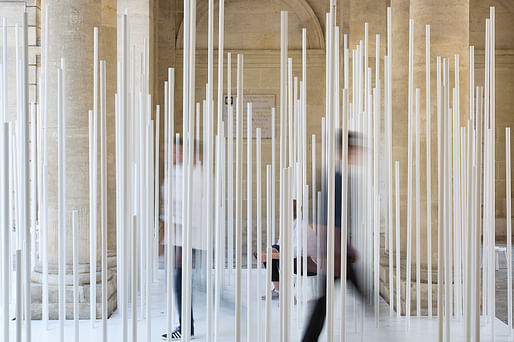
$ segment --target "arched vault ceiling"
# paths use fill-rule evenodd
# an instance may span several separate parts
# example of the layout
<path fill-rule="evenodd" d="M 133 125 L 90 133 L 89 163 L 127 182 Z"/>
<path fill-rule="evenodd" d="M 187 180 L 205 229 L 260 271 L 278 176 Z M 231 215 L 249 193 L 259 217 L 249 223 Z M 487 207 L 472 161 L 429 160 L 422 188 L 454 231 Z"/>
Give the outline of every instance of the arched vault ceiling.
<path fill-rule="evenodd" d="M 225 49 L 280 49 L 280 11 L 285 10 L 289 11 L 288 20 L 289 35 L 288 48 L 293 49 L 301 49 L 301 28 L 307 28 L 307 40 L 308 48 L 315 49 L 324 48 L 324 35 L 319 21 L 313 10 L 306 0 L 225 0 L 225 26 L 224 45 Z M 207 49 L 208 5 L 208 1 L 198 1 L 197 6 L 197 49 Z M 214 48 L 217 48 L 218 33 L 218 1 L 215 2 L 214 16 Z M 183 48 L 183 17 L 177 35 L 176 48 Z"/>

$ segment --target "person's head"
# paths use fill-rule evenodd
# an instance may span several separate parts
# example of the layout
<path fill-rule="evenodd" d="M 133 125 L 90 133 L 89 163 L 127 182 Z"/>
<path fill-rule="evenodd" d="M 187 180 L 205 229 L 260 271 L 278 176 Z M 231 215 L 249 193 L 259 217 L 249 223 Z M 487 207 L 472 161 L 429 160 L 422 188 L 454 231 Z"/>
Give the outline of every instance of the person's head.
<path fill-rule="evenodd" d="M 363 152 L 364 146 L 364 139 L 361 133 L 353 131 L 348 131 L 348 164 L 356 164 L 358 160 L 357 158 L 359 154 Z M 343 145 L 342 134 L 342 130 L 337 130 L 336 137 L 339 148 L 339 160 L 342 160 L 343 156 L 342 149 Z"/>
<path fill-rule="evenodd" d="M 183 161 L 183 142 L 184 144 L 182 137 L 179 137 L 179 138 L 175 140 L 174 163 L 177 164 L 181 164 Z M 194 140 L 196 141 L 193 142 L 194 156 L 199 156 L 197 160 L 201 160 L 202 152 L 202 145 L 201 141 Z M 194 157 L 193 161 L 196 161 L 197 159 L 196 157 Z"/>

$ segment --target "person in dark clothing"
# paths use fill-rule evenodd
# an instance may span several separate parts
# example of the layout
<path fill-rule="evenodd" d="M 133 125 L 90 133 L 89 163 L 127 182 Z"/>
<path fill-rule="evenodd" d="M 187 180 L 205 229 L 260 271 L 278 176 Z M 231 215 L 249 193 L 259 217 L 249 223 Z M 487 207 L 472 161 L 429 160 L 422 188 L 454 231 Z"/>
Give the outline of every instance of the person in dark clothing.
<path fill-rule="evenodd" d="M 335 280 L 340 280 L 340 265 L 343 260 L 340 254 L 341 248 L 342 196 L 342 187 L 343 177 L 340 167 L 336 169 L 334 187 L 334 215 L 334 276 Z M 320 296 L 317 300 L 314 305 L 302 339 L 303 342 L 317 341 L 322 331 L 324 325 L 326 313 L 326 270 L 324 270 L 325 274 L 319 275 L 323 277 Z M 358 256 L 356 251 L 348 243 L 347 247 L 346 270 L 346 278 L 354 287 L 358 296 L 364 300 L 365 295 L 358 275 L 355 270 L 354 263 Z M 326 242 L 321 247 L 321 255 L 325 256 L 325 260 L 321 261 L 324 269 L 326 269 L 326 254 L 327 248 L 326 244 L 327 220 L 327 209 L 328 197 L 326 191 L 326 184 L 322 195 L 323 203 L 318 204 L 322 207 L 318 228 L 321 234 L 321 241 Z M 354 132 L 348 132 L 348 164 L 356 164 L 358 155 L 362 147 L 362 137 L 358 134 Z M 351 195 L 351 183 L 350 176 L 348 176 L 347 195 L 347 218 L 348 232 L 358 218 L 350 216 L 351 211 L 352 200 L 356 200 Z M 342 147 L 342 133 L 339 131 L 336 137 L 340 152 L 338 164 L 341 164 L 343 154 Z"/>

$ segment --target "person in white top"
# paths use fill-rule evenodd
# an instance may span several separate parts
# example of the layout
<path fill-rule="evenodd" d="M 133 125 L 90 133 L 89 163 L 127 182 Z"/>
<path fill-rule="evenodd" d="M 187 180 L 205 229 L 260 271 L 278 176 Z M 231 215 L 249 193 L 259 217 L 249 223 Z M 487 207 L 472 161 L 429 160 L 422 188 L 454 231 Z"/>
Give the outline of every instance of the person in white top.
<path fill-rule="evenodd" d="M 172 235 L 171 239 L 173 247 L 170 251 L 175 254 L 175 258 L 174 273 L 173 277 L 175 298 L 179 320 L 179 324 L 171 334 L 170 339 L 166 334 L 162 334 L 163 340 L 177 341 L 182 340 L 181 326 L 182 324 L 182 246 L 184 230 L 183 203 L 183 194 L 184 172 L 182 152 L 183 148 L 181 139 L 176 146 L 174 165 L 172 193 L 172 212 L 170 216 L 163 208 L 162 221 L 168 221 L 171 215 L 170 230 Z M 190 228 L 193 252 L 196 250 L 205 250 L 202 235 L 202 211 L 203 205 L 202 192 L 204 188 L 205 179 L 201 164 L 199 163 L 193 163 L 191 174 L 192 179 L 191 204 L 193 211 L 191 218 Z M 163 181 L 161 194 L 163 198 L 163 204 L 168 202 L 167 185 L 169 181 L 166 176 Z M 193 311 L 191 308 L 191 336 L 194 336 Z M 194 160 L 199 160 L 195 155 Z M 196 155 L 200 151 L 195 151 Z"/>

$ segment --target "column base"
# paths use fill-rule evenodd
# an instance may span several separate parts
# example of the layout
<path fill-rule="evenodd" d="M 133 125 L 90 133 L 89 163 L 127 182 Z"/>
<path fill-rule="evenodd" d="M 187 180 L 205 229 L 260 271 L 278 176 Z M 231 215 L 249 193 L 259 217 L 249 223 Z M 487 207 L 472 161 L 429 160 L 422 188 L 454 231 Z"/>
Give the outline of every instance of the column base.
<path fill-rule="evenodd" d="M 90 319 L 90 263 L 79 264 L 79 319 Z M 108 257 L 107 288 L 107 308 L 108 318 L 117 308 L 117 290 L 116 257 L 113 252 L 109 252 Z M 42 320 L 42 265 L 36 265 L 32 274 L 32 279 L 31 294 L 32 298 L 31 307 L 32 320 Z M 48 273 L 49 319 L 56 320 L 59 318 L 59 307 L 58 300 L 59 296 L 58 287 L 58 266 L 55 264 L 50 264 Z M 71 264 L 66 265 L 65 288 L 65 295 L 66 319 L 73 319 L 73 269 Z M 102 303 L 101 264 L 98 263 L 96 269 L 96 318 L 101 318 L 102 312 L 101 308 Z"/>

